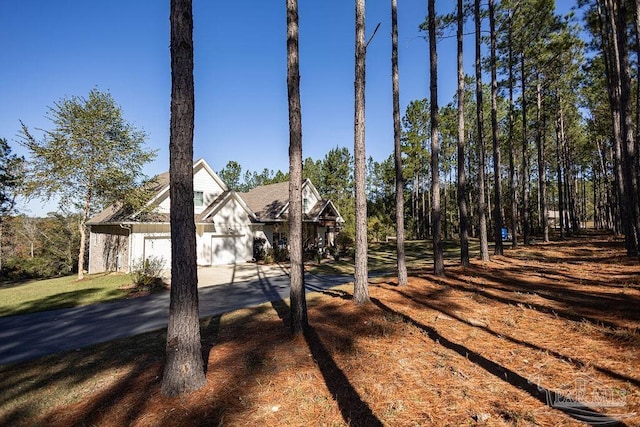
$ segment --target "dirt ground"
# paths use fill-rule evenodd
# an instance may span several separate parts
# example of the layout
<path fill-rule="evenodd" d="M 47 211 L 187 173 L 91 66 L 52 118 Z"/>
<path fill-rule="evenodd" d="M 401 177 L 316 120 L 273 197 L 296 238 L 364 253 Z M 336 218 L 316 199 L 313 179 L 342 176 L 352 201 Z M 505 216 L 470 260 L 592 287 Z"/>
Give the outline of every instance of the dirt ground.
<path fill-rule="evenodd" d="M 40 387 L 29 389 L 31 404 L 9 405 L 10 398 L 0 399 L 0 424 L 137 426 L 252 425 L 313 426 L 449 426 L 472 425 L 505 426 L 633 425 L 640 426 L 640 262 L 625 257 L 622 242 L 610 236 L 593 235 L 511 250 L 485 264 L 475 260 L 467 270 L 448 262 L 445 278 L 434 277 L 430 271 L 411 271 L 409 287 L 398 287 L 394 278 L 376 279 L 370 284 L 371 304 L 360 308 L 351 301 L 351 285 L 308 296 L 310 328 L 305 337 L 292 339 L 285 324 L 288 308 L 284 301 L 232 313 L 202 322 L 207 364 L 207 386 L 187 397 L 168 399 L 160 395 L 163 356 L 132 348 L 125 354 L 114 354 L 99 347 L 90 354 L 69 354 L 77 364 L 92 363 L 96 366 L 79 376 L 67 358 L 64 370 L 60 360 L 48 358 L 50 371 L 27 374 L 39 366 L 37 362 L 0 373 L 14 376 L 12 383 L 0 380 L 7 393 L 19 394 L 20 375 L 30 375 L 29 381 L 40 381 Z M 37 405 L 38 393 L 54 393 L 56 403 Z M 149 338 L 162 350 L 162 333 Z"/>

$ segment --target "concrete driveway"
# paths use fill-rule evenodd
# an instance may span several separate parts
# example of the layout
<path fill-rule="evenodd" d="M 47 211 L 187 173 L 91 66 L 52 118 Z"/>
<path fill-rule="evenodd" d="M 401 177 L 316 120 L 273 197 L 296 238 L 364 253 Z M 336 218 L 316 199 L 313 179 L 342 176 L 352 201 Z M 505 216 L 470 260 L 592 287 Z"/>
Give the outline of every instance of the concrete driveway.
<path fill-rule="evenodd" d="M 255 263 L 242 263 L 244 264 L 227 265 L 223 265 L 198 268 L 198 284 L 199 288 L 216 285 L 259 280 L 262 278 L 273 278 L 281 276 L 288 276 L 288 266 L 278 264 L 262 265 Z"/>
<path fill-rule="evenodd" d="M 57 352 L 79 349 L 91 345 L 167 327 L 169 311 L 169 291 L 142 297 L 93 305 L 0 318 L 0 365 L 22 362 Z M 199 310 L 201 318 L 218 315 L 238 309 L 289 297 L 289 279 L 286 269 L 278 265 L 264 266 L 249 263 L 232 266 L 219 266 L 199 268 Z M 353 277 L 348 275 L 320 276 L 305 274 L 305 287 L 309 292 L 318 291 L 351 281 Z"/>

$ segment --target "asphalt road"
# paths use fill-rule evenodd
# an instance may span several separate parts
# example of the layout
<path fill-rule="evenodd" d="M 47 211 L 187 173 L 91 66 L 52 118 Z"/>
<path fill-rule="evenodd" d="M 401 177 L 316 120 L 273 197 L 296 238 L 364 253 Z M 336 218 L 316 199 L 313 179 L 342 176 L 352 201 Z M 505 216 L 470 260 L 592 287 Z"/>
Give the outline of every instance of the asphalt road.
<path fill-rule="evenodd" d="M 142 297 L 107 303 L 0 318 L 0 366 L 26 361 L 54 353 L 82 348 L 91 345 L 155 330 L 166 327 L 168 322 L 169 306 L 169 291 Z M 263 274 L 247 275 L 234 282 L 199 287 L 199 301 L 200 317 L 206 317 L 221 314 L 238 309 L 289 297 L 289 278 L 284 271 Z M 324 276 L 320 277 L 307 274 L 305 278 L 305 284 L 308 291 L 327 289 L 353 280 L 353 276 Z"/>

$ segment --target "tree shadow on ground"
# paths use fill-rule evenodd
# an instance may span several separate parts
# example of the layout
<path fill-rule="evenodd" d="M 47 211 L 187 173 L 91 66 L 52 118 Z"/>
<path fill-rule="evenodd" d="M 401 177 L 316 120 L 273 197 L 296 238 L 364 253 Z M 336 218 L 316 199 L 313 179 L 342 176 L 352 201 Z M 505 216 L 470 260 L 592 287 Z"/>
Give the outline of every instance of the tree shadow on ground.
<path fill-rule="evenodd" d="M 382 422 L 377 418 L 370 408 L 362 399 L 342 370 L 337 365 L 330 352 L 326 348 L 315 329 L 309 325 L 304 331 L 304 337 L 312 356 L 322 375 L 328 389 L 339 408 L 345 423 L 354 426 L 383 426 Z M 291 315 L 290 308 L 277 292 L 267 277 L 259 273 L 260 286 L 271 305 L 283 322 L 285 327 L 289 327 Z M 334 340 L 343 342 L 342 348 L 349 349 L 353 346 L 351 337 L 333 337 Z M 343 296 L 336 292 L 318 288 L 319 292 Z M 315 287 L 304 286 L 312 291 Z"/>
<path fill-rule="evenodd" d="M 18 288 L 36 280 L 32 279 L 27 280 L 23 280 L 15 279 L 16 280 L 3 278 L 0 275 L 0 290 L 5 289 L 9 289 Z"/>
<path fill-rule="evenodd" d="M 72 421 L 67 425 L 83 424 L 90 425 L 103 423 L 102 410 L 116 404 L 120 405 L 125 398 L 127 402 L 126 418 L 134 420 L 143 408 L 150 389 L 158 382 L 152 378 L 162 374 L 158 364 L 162 359 L 165 336 L 163 332 L 155 332 L 87 348 L 81 351 L 72 351 L 49 356 L 14 367 L 10 365 L 0 368 L 0 387 L 3 391 L 0 401 L 0 407 L 6 407 L 11 401 L 17 401 L 9 411 L 3 409 L 0 424 L 5 425 L 25 424 L 23 418 L 39 413 L 38 407 L 44 403 L 55 406 L 70 398 L 63 393 L 72 389 L 93 388 L 96 373 L 112 372 L 114 376 L 124 372 L 113 387 L 108 388 L 92 399 L 82 411 L 82 421 L 73 418 L 73 412 L 69 411 L 66 415 Z M 52 390 L 51 396 L 47 396 L 48 402 L 21 398 L 39 390 Z M 43 424 L 55 424 L 56 415 L 55 411 L 40 422 Z M 136 388 L 136 393 L 126 393 L 124 399 L 122 390 L 127 390 Z M 144 353 L 138 348 L 145 348 Z"/>
<path fill-rule="evenodd" d="M 99 424 L 124 425 L 142 423 L 153 425 L 198 425 L 247 424 L 247 417 L 257 413 L 265 424 L 278 424 L 278 412 L 258 412 L 248 397 L 260 393 L 270 396 L 277 396 L 287 392 L 280 381 L 292 376 L 300 383 L 320 371 L 334 410 L 338 412 L 344 422 L 353 425 L 381 425 L 383 417 L 378 418 L 357 388 L 367 381 L 357 377 L 357 372 L 341 370 L 338 355 L 359 356 L 357 338 L 363 336 L 386 336 L 385 324 L 370 320 L 382 312 L 420 330 L 430 341 L 437 342 L 505 383 L 524 391 L 549 407 L 568 397 L 543 387 L 537 382 L 529 382 L 521 372 L 516 372 L 449 338 L 432 328 L 374 298 L 374 305 L 355 314 L 348 325 L 330 325 L 340 314 L 351 294 L 340 289 L 316 290 L 334 298 L 322 300 L 322 310 L 315 310 L 314 324 L 302 340 L 292 339 L 285 325 L 289 306 L 277 294 L 277 290 L 267 281 L 262 284 L 264 292 L 274 298 L 273 308 L 278 314 L 278 319 L 267 304 L 204 320 L 201 324 L 203 351 L 208 369 L 207 389 L 179 399 L 164 399 L 159 393 L 164 358 L 165 330 L 141 335 L 94 347 L 88 351 L 70 352 L 15 367 L 0 368 L 0 425 L 25 424 L 31 415 L 38 412 L 38 402 L 30 397 L 32 392 L 57 386 L 67 391 L 76 386 L 97 389 L 81 401 L 64 405 L 47 413 L 30 424 L 74 425 Z M 442 288 L 413 297 L 416 303 L 430 300 L 430 307 L 453 317 L 456 306 L 454 300 L 449 298 L 448 285 L 443 281 Z M 565 413 L 580 421 L 592 415 L 593 408 L 577 403 L 570 408 L 565 408 Z M 544 348 L 509 336 L 515 343 L 535 350 Z M 6 412 L 2 407 L 21 396 L 25 398 Z M 43 361 L 51 366 L 46 372 L 35 368 Z M 457 283 L 465 292 L 469 292 L 469 284 Z M 602 418 L 594 421 L 618 422 L 614 418 Z M 553 353 L 554 357 L 566 361 L 562 353 Z M 51 400 L 67 398 L 51 393 Z M 486 333 L 497 333 L 487 327 Z"/>
<path fill-rule="evenodd" d="M 309 325 L 304 334 L 305 338 L 315 362 L 316 362 L 321 372 L 327 387 L 338 405 L 343 418 L 347 425 L 358 426 L 383 426 L 382 422 L 378 419 L 366 402 L 364 402 L 345 374 L 338 366 L 313 327 Z"/>
<path fill-rule="evenodd" d="M 222 315 L 216 315 L 202 321 L 201 324 L 201 347 L 203 359 L 203 363 L 205 368 L 205 375 L 208 370 L 208 362 L 212 348 L 217 344 L 219 337 L 220 327 Z"/>
<path fill-rule="evenodd" d="M 383 425 L 334 360 L 331 351 L 354 352 L 352 330 L 345 330 L 335 334 L 310 328 L 302 340 L 293 339 L 286 324 L 288 305 L 280 298 L 275 298 L 277 292 L 266 279 L 262 284 L 264 292 L 274 299 L 270 308 L 267 304 L 201 320 L 202 349 L 207 368 L 207 387 L 190 395 L 172 399 L 161 397 L 160 392 L 165 349 L 166 330 L 115 341 L 77 352 L 69 352 L 30 362 L 35 370 L 19 377 L 9 374 L 14 372 L 11 366 L 0 369 L 0 387 L 4 391 L 0 406 L 0 424 L 99 425 L 103 424 L 122 425 L 142 423 L 154 425 L 198 425 L 241 424 L 246 422 L 248 416 L 256 416 L 251 397 L 264 392 L 275 396 L 284 392 L 279 384 L 294 372 L 320 372 L 326 386 L 326 392 L 335 402 L 330 407 L 339 413 L 347 425 Z M 30 394 L 48 387 L 59 392 L 83 395 L 81 401 L 70 401 L 39 416 L 38 402 L 28 398 Z M 22 394 L 27 399 L 8 410 L 2 407 Z M 266 423 L 277 424 L 278 413 L 261 414 Z M 44 361 L 50 365 L 51 371 L 44 372 L 36 368 Z M 328 307 L 320 322 L 336 314 Z M 73 392 L 73 387 L 81 387 L 84 391 Z M 326 342 L 330 342 L 333 350 L 327 348 Z M 273 315 L 271 309 L 276 311 L 278 318 Z"/>
<path fill-rule="evenodd" d="M 265 296 L 282 321 L 284 325 L 288 327 L 290 323 L 291 312 L 289 307 L 282 298 L 267 276 L 258 269 L 257 268 L 257 273 L 260 287 Z"/>
<path fill-rule="evenodd" d="M 503 332 L 495 331 L 486 324 L 469 319 L 464 319 L 453 311 L 452 307 L 448 306 L 443 306 L 432 300 L 431 294 L 420 294 L 420 296 L 411 295 L 397 286 L 388 285 L 384 288 L 392 291 L 413 302 L 441 313 L 460 322 L 473 327 L 478 328 L 500 339 L 505 339 L 515 344 L 526 347 L 532 350 L 541 352 L 552 356 L 579 369 L 589 366 L 604 374 L 616 379 L 630 383 L 640 387 L 640 381 L 623 374 L 618 373 L 607 368 L 585 362 L 574 357 L 570 357 L 561 353 L 512 336 Z"/>
<path fill-rule="evenodd" d="M 573 291 L 553 285 L 538 285 L 534 290 L 525 283 L 518 284 L 518 280 L 507 277 L 504 274 L 490 271 L 485 272 L 475 269 L 471 273 L 487 280 L 480 285 L 463 281 L 457 278 L 436 278 L 426 273 L 419 274 L 418 277 L 432 281 L 437 284 L 480 296 L 510 305 L 522 305 L 542 313 L 562 317 L 568 320 L 579 322 L 588 321 L 594 324 L 616 329 L 624 326 L 614 321 L 615 308 L 623 306 L 627 308 L 625 316 L 631 319 L 637 319 L 639 315 L 633 308 L 634 304 L 621 297 L 611 297 L 614 302 L 606 304 L 587 291 L 583 292 Z M 557 305 L 546 305 L 530 301 L 528 297 L 532 293 L 557 302 Z M 529 270 L 523 269 L 519 272 L 513 271 L 514 276 L 532 274 Z M 574 296 L 572 301 L 569 297 L 562 297 L 562 291 Z M 582 301 L 582 306 L 577 305 L 576 300 Z"/>
<path fill-rule="evenodd" d="M 506 367 L 501 365 L 462 345 L 448 339 L 429 326 L 423 324 L 404 314 L 394 310 L 373 297 L 372 302 L 381 309 L 400 317 L 407 323 L 417 328 L 426 334 L 432 341 L 441 345 L 473 363 L 495 377 L 527 393 L 545 405 L 552 407 L 579 421 L 584 422 L 617 425 L 624 426 L 625 424 L 619 420 L 601 414 L 584 404 L 577 402 L 567 408 L 560 405 L 554 405 L 554 402 L 572 402 L 571 398 L 548 389 L 527 379 Z"/>
<path fill-rule="evenodd" d="M 266 371 L 267 361 L 275 360 L 275 350 L 290 340 L 280 324 L 261 320 L 267 307 L 256 307 L 237 316 L 225 325 L 221 325 L 220 316 L 204 319 L 201 323 L 203 355 L 210 371 L 222 368 L 228 370 L 234 380 L 243 385 L 239 388 L 235 387 L 231 398 L 223 394 L 217 399 L 205 401 L 205 405 L 193 401 L 196 392 L 186 400 L 165 398 L 159 395 L 165 354 L 166 329 L 118 340 L 84 349 L 50 356 L 24 364 L 0 368 L 0 387 L 3 391 L 0 401 L 0 425 L 36 424 L 41 425 L 118 425 L 134 424 L 144 417 L 152 416 L 151 425 L 217 425 L 222 421 L 227 410 L 238 413 L 243 413 L 235 404 L 255 386 L 255 378 L 270 372 Z M 262 328 L 265 333 L 259 338 L 240 346 L 234 351 L 217 356 L 215 365 L 208 364 L 215 348 L 239 339 L 232 333 L 239 328 Z M 58 402 L 53 394 L 46 404 L 53 407 L 39 418 L 31 418 L 40 412 L 40 401 L 20 398 L 48 388 L 64 400 Z M 192 408 L 193 417 L 183 411 L 157 410 L 161 408 L 174 408 L 178 402 Z M 63 401 L 75 393 L 86 396 L 80 401 Z"/>
<path fill-rule="evenodd" d="M 505 271 L 473 269 L 473 274 L 486 280 L 484 286 L 491 289 L 514 293 L 533 293 L 546 299 L 563 304 L 565 308 L 585 312 L 585 315 L 594 316 L 601 314 L 616 312 L 623 318 L 634 320 L 640 320 L 640 312 L 634 308 L 640 306 L 640 297 L 632 295 L 620 293 L 619 288 L 608 291 L 589 289 L 589 287 L 608 288 L 618 288 L 614 285 L 605 284 L 601 281 L 581 278 L 577 278 L 564 272 L 545 268 L 543 273 L 538 273 L 530 268 L 514 266 Z M 640 281 L 640 275 L 634 274 L 627 274 L 618 278 L 627 281 Z"/>
<path fill-rule="evenodd" d="M 527 393 L 546 406 L 559 410 L 578 421 L 610 425 L 626 425 L 622 421 L 598 412 L 586 404 L 574 400 L 570 397 L 544 387 L 524 377 L 520 374 L 500 364 L 493 361 L 479 353 L 446 337 L 433 328 L 416 320 L 409 316 L 390 307 L 378 299 L 372 297 L 371 300 L 374 305 L 383 311 L 401 319 L 405 323 L 417 328 L 427 336 L 431 341 L 451 350 L 484 370 L 493 376 Z M 478 327 L 476 323 L 462 318 L 444 307 L 452 307 L 445 301 L 434 301 L 433 297 L 438 294 L 434 292 L 416 299 L 396 286 L 387 284 L 384 288 L 395 292 L 407 299 L 442 313 L 469 326 Z M 511 337 L 505 337 L 515 343 L 538 351 L 549 352 L 549 350 Z M 324 293 L 330 296 L 338 298 L 344 298 L 346 292 L 338 290 Z M 604 373 L 624 381 L 629 381 L 628 377 L 603 369 Z M 576 364 L 572 359 L 558 353 L 551 354 L 564 362 L 570 362 Z M 504 334 L 499 334 L 487 327 L 480 327 L 491 334 L 505 338 Z M 423 299 L 429 299 L 430 303 L 426 303 Z M 571 404 L 563 406 L 563 402 Z"/>

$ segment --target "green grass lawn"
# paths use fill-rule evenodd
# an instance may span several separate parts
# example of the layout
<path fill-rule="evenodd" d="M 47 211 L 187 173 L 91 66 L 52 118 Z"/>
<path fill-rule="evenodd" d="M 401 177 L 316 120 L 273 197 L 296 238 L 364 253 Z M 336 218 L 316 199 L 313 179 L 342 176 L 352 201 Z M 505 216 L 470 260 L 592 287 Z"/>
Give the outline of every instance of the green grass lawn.
<path fill-rule="evenodd" d="M 68 276 L 51 279 L 29 281 L 17 283 L 0 283 L 0 317 L 86 305 L 126 298 L 131 293 L 131 289 L 122 289 L 122 287 L 131 284 L 131 276 L 123 274 L 101 274 L 88 276 L 82 281 L 76 281 L 76 276 Z"/>

